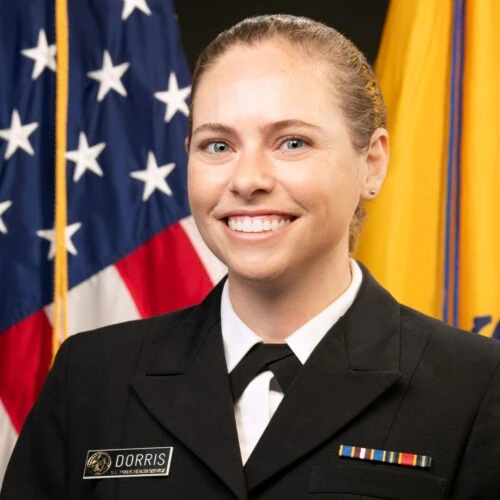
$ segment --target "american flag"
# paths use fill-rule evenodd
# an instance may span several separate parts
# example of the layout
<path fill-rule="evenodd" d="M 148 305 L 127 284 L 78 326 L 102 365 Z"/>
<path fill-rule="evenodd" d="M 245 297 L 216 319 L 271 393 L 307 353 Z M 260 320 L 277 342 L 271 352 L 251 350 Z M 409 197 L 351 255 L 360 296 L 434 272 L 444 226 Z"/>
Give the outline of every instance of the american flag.
<path fill-rule="evenodd" d="M 69 31 L 69 89 L 66 164 L 67 200 L 67 225 L 64 233 L 69 275 L 68 312 L 68 334 L 105 325 L 161 313 L 199 302 L 225 271 L 202 243 L 189 212 L 186 188 L 186 154 L 184 150 L 190 89 L 189 70 L 180 45 L 179 29 L 171 0 L 66 0 Z M 55 244 L 54 219 L 54 149 L 57 54 L 54 0 L 18 0 L 0 2 L 0 482 L 15 440 L 47 374 L 52 359 L 53 283 Z"/>

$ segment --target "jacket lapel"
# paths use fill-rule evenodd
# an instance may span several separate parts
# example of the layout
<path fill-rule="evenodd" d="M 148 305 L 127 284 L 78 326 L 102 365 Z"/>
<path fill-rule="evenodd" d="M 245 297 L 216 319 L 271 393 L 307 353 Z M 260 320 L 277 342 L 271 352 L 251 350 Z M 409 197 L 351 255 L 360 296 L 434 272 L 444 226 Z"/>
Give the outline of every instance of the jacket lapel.
<path fill-rule="evenodd" d="M 270 422 L 257 446 L 245 466 L 245 470 L 249 491 L 314 449 L 333 436 L 394 385 L 402 377 L 399 368 L 399 304 L 363 269 L 363 284 L 354 303 L 348 311 L 325 336 L 302 368 Z"/>
<path fill-rule="evenodd" d="M 169 332 L 169 338 L 153 361 L 147 368 L 144 375 L 137 376 L 133 381 L 133 387 L 142 402 L 150 412 L 164 427 L 181 441 L 209 467 L 241 499 L 247 498 L 245 479 L 239 450 L 233 405 L 223 348 L 220 326 L 220 305 L 221 283 L 175 332 Z"/>

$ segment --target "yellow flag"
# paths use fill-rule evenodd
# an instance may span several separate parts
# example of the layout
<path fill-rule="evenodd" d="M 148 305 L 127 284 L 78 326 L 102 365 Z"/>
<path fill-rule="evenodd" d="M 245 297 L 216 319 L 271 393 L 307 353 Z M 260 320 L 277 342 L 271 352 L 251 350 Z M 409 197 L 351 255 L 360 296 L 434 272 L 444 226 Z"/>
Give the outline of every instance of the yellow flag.
<path fill-rule="evenodd" d="M 444 215 L 442 201 L 445 191 L 447 141 L 445 135 L 448 124 L 449 57 L 452 16 L 452 0 L 397 0 L 390 3 L 376 68 L 388 109 L 388 125 L 391 142 L 389 173 L 378 199 L 367 207 L 368 219 L 357 255 L 368 267 L 379 281 L 400 301 L 436 317 L 441 317 L 443 260 L 443 243 Z"/>
<path fill-rule="evenodd" d="M 391 138 L 391 157 L 388 177 L 379 198 L 368 207 L 368 220 L 357 256 L 401 302 L 462 328 L 500 337 L 500 219 L 500 105 L 500 3 L 496 0 L 442 0 L 391 0 L 376 67 L 388 108 L 388 126 Z"/>
<path fill-rule="evenodd" d="M 496 0 L 476 0 L 465 3 L 465 61 L 463 79 L 463 111 L 460 209 L 459 325 L 469 330 L 473 325 L 483 334 L 500 338 L 500 103 L 500 2 Z"/>

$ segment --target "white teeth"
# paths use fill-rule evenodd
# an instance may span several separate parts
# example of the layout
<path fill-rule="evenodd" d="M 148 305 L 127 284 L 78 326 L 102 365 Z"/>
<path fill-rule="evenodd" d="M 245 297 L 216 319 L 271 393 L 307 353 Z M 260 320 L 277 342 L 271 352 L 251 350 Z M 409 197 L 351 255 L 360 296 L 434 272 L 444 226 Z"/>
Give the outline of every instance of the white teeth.
<path fill-rule="evenodd" d="M 253 227 L 252 221 L 250 218 L 246 217 L 243 222 L 243 232 L 252 232 L 252 225 Z"/>
<path fill-rule="evenodd" d="M 262 220 L 258 219 L 254 221 L 253 226 L 253 232 L 262 232 L 263 230 L 263 224 Z"/>
<path fill-rule="evenodd" d="M 275 231 L 291 223 L 290 219 L 279 216 L 257 217 L 254 218 L 246 216 L 244 217 L 229 217 L 227 222 L 231 230 L 249 233 L 258 233 L 271 231 Z"/>

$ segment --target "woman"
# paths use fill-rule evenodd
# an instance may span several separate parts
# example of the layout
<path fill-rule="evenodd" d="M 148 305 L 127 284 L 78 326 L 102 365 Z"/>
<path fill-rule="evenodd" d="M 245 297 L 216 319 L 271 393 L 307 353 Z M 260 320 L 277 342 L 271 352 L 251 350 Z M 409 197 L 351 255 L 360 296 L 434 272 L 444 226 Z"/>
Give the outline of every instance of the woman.
<path fill-rule="evenodd" d="M 52 373 L 20 437 L 6 476 L 2 500 L 80 498 L 293 499 L 297 498 L 492 499 L 500 498 L 500 476 L 496 470 L 500 452 L 500 380 L 496 372 L 500 359 L 497 342 L 461 332 L 398 304 L 361 265 L 350 259 L 363 218 L 363 203 L 377 196 L 387 170 L 388 150 L 384 103 L 376 79 L 361 53 L 338 32 L 312 20 L 290 16 L 263 16 L 243 21 L 221 35 L 202 53 L 193 77 L 190 136 L 185 140 L 189 155 L 189 194 L 192 211 L 206 244 L 228 267 L 228 277 L 199 306 L 156 318 L 115 326 L 71 338 L 60 350 Z"/>

